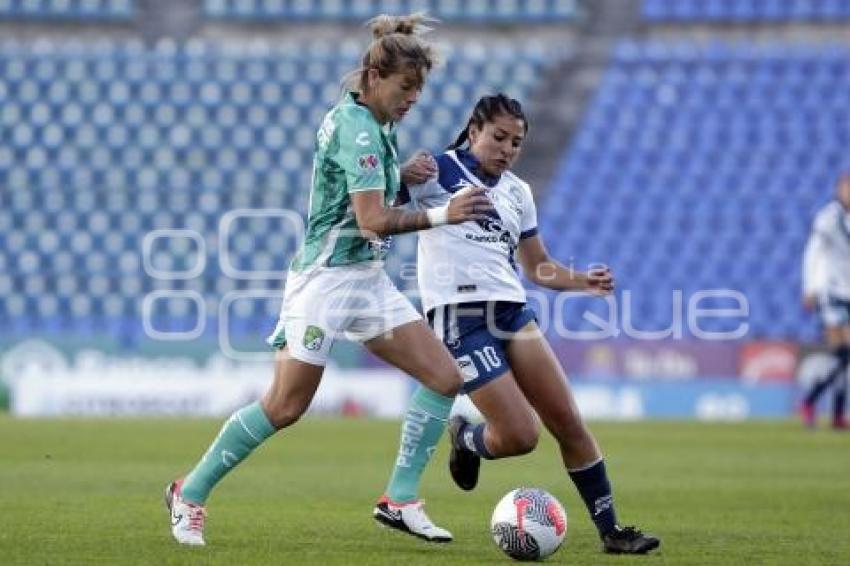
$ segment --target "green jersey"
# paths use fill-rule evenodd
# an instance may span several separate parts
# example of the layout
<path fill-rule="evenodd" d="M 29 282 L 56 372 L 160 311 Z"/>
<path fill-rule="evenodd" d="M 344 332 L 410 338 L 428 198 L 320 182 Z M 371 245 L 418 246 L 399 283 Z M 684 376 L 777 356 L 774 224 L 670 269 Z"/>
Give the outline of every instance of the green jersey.
<path fill-rule="evenodd" d="M 339 266 L 384 259 L 389 246 L 389 238 L 365 239 L 361 234 L 355 219 L 351 198 L 352 193 L 369 190 L 383 190 L 384 206 L 391 206 L 400 187 L 400 175 L 395 130 L 381 127 L 367 107 L 357 103 L 355 94 L 350 93 L 325 116 L 316 138 L 307 228 L 303 245 L 291 263 L 291 269 L 301 271 L 314 266 Z"/>

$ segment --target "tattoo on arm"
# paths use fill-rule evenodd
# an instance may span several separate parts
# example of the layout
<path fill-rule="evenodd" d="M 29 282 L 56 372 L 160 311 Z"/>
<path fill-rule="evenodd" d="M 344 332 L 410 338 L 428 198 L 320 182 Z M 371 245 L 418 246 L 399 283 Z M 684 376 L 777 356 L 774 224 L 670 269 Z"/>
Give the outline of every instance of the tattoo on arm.
<path fill-rule="evenodd" d="M 407 233 L 430 228 L 431 224 L 425 212 L 411 212 L 390 208 L 386 208 L 383 212 L 383 219 L 381 233 L 384 235 Z"/>

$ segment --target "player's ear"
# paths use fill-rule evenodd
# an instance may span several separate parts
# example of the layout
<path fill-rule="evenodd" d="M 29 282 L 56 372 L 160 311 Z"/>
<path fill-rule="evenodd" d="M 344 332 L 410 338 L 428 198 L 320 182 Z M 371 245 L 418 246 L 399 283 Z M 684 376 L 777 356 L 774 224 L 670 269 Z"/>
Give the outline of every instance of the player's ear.
<path fill-rule="evenodd" d="M 481 133 L 481 128 L 477 125 L 471 122 L 468 127 L 468 138 L 470 146 L 474 145 L 479 137 Z"/>
<path fill-rule="evenodd" d="M 371 90 L 376 87 L 380 79 L 380 75 L 378 69 L 373 67 L 370 67 L 367 72 L 367 85 L 370 91 Z"/>

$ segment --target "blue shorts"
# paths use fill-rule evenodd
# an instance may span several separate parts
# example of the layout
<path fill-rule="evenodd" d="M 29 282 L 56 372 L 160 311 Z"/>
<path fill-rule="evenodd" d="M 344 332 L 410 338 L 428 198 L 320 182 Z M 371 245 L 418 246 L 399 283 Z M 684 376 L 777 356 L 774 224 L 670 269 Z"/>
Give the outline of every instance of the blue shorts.
<path fill-rule="evenodd" d="M 820 305 L 820 313 L 821 319 L 826 326 L 850 326 L 850 300 L 838 298 L 839 297 L 830 296 L 823 299 Z"/>
<path fill-rule="evenodd" d="M 428 312 L 428 320 L 437 335 L 444 343 L 457 362 L 464 380 L 463 392 L 468 394 L 510 370 L 506 350 L 508 344 L 515 334 L 531 321 L 537 321 L 534 312 L 523 303 L 505 302 L 482 302 L 484 301 L 440 306 Z"/>

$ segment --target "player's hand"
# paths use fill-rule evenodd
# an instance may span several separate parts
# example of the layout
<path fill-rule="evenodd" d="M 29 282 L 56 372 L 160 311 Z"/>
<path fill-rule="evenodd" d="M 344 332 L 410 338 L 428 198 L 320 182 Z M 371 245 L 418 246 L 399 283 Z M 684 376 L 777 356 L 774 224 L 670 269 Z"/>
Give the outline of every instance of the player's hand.
<path fill-rule="evenodd" d="M 596 296 L 606 296 L 612 293 L 615 287 L 615 281 L 612 273 L 607 266 L 592 269 L 587 272 L 586 277 L 586 287 L 589 292 Z"/>
<path fill-rule="evenodd" d="M 802 303 L 805 310 L 809 311 L 813 311 L 817 308 L 818 304 L 817 296 L 812 294 L 804 295 Z"/>
<path fill-rule="evenodd" d="M 448 224 L 457 224 L 471 220 L 487 220 L 490 213 L 494 211 L 494 205 L 487 195 L 487 189 L 483 187 L 467 187 L 457 192 L 449 202 L 448 207 Z"/>
<path fill-rule="evenodd" d="M 424 150 L 419 150 L 401 166 L 401 181 L 408 186 L 422 184 L 437 174 L 438 170 L 436 161 L 430 153 Z"/>

